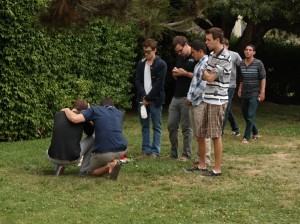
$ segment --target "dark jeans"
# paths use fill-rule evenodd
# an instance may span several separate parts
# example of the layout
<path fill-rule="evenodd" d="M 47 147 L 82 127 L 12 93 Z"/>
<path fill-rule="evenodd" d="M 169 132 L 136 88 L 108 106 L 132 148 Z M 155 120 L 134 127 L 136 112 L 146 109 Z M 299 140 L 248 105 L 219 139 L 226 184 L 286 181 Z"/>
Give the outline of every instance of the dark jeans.
<path fill-rule="evenodd" d="M 243 116 L 246 122 L 246 126 L 244 135 L 244 139 L 246 139 L 249 141 L 251 135 L 251 131 L 253 135 L 257 135 L 258 134 L 258 130 L 255 125 L 254 122 L 259 101 L 257 98 L 258 97 L 252 97 L 247 99 L 243 98 L 241 99 L 241 103 Z"/>
<path fill-rule="evenodd" d="M 239 132 L 238 124 L 236 122 L 231 108 L 232 102 L 233 97 L 235 92 L 235 88 L 229 88 L 228 91 L 228 102 L 224 117 L 222 131 L 222 133 L 223 135 L 226 124 L 227 120 L 228 120 L 231 126 L 232 131 Z"/>

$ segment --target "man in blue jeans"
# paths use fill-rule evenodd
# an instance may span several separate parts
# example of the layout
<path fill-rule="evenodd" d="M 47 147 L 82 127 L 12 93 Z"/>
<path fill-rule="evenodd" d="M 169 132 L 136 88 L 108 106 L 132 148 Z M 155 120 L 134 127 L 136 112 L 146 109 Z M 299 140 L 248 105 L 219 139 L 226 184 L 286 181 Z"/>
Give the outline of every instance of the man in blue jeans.
<path fill-rule="evenodd" d="M 145 58 L 138 62 L 136 70 L 135 80 L 135 84 L 137 91 L 137 101 L 139 105 L 138 109 L 139 113 L 140 121 L 142 128 L 142 154 L 150 156 L 153 158 L 155 158 L 160 155 L 161 139 L 162 129 L 161 124 L 162 108 L 165 98 L 164 83 L 167 70 L 167 66 L 166 62 L 156 55 L 157 47 L 157 42 L 152 39 L 146 39 L 143 44 L 143 49 L 145 56 Z M 148 116 L 143 118 L 141 115 L 141 106 L 145 106 Z M 153 135 L 153 139 L 151 142 L 150 133 L 150 120 L 152 121 Z"/>
<path fill-rule="evenodd" d="M 255 52 L 255 46 L 251 44 L 247 44 L 244 50 L 245 58 L 240 64 L 241 72 L 241 81 L 239 86 L 238 95 L 241 99 L 241 103 L 243 116 L 246 122 L 246 126 L 245 131 L 243 138 L 242 143 L 248 144 L 252 133 L 252 137 L 254 140 L 258 139 L 258 130 L 254 122 L 258 105 L 260 101 L 261 103 L 265 98 L 266 76 L 266 72 L 263 63 L 258 59 L 254 58 Z"/>
<path fill-rule="evenodd" d="M 232 66 L 230 79 L 228 91 L 228 102 L 225 113 L 224 118 L 222 130 L 222 134 L 224 134 L 224 130 L 226 125 L 227 120 L 228 120 L 231 126 L 232 134 L 234 136 L 240 136 L 238 125 L 234 117 L 231 106 L 233 98 L 235 93 L 236 87 L 237 69 L 240 70 L 239 65 L 240 67 L 240 63 L 242 60 L 239 54 L 236 52 L 228 50 L 229 53 L 231 57 L 231 60 Z M 223 38 L 223 43 L 225 48 L 228 49 L 229 45 L 229 42 L 227 38 Z"/>

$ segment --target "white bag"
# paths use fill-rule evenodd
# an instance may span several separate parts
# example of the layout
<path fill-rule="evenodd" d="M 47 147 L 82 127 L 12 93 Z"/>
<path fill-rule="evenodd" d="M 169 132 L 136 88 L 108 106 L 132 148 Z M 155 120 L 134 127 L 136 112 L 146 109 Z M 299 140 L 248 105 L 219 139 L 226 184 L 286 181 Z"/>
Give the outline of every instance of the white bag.
<path fill-rule="evenodd" d="M 141 118 L 146 119 L 147 117 L 147 111 L 145 105 L 142 105 L 141 108 L 141 112 L 140 110 L 141 114 Z"/>

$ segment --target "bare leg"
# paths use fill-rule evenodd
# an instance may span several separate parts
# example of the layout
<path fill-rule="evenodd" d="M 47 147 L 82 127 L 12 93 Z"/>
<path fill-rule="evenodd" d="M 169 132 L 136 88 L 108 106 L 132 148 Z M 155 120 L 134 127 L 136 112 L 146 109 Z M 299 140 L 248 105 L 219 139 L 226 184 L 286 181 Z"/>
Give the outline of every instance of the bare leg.
<path fill-rule="evenodd" d="M 197 165 L 203 168 L 207 167 L 206 166 L 206 142 L 204 137 L 199 137 L 198 140 L 198 148 L 200 160 L 200 163 Z"/>
<path fill-rule="evenodd" d="M 116 166 L 117 162 L 117 160 L 115 160 L 111 162 L 102 167 L 95 169 L 92 174 L 95 176 L 101 176 L 106 173 L 111 173 L 115 166 Z"/>
<path fill-rule="evenodd" d="M 218 172 L 221 172 L 221 168 L 222 152 L 222 138 L 220 137 L 218 138 L 213 138 L 214 146 L 214 151 L 215 161 L 214 170 Z"/>
<path fill-rule="evenodd" d="M 92 172 L 93 176 L 101 176 L 106 173 L 109 172 L 109 164 L 106 165 L 96 169 Z"/>

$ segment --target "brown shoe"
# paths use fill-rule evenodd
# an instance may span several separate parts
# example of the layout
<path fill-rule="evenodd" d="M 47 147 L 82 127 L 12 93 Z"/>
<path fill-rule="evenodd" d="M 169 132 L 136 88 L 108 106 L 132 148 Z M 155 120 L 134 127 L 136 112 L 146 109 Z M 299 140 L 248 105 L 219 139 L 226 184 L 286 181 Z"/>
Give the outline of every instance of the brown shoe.
<path fill-rule="evenodd" d="M 183 156 L 179 158 L 178 161 L 187 162 L 189 159 L 186 157 Z"/>
<path fill-rule="evenodd" d="M 158 157 L 158 156 L 154 154 L 150 154 L 152 155 L 149 155 L 149 157 L 154 159 Z"/>
<path fill-rule="evenodd" d="M 108 179 L 115 180 L 117 180 L 121 167 L 121 164 L 117 163 L 114 167 L 113 169 L 109 174 Z"/>
<path fill-rule="evenodd" d="M 139 155 L 135 158 L 146 158 L 150 156 L 149 154 L 143 153 Z"/>

